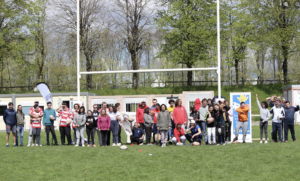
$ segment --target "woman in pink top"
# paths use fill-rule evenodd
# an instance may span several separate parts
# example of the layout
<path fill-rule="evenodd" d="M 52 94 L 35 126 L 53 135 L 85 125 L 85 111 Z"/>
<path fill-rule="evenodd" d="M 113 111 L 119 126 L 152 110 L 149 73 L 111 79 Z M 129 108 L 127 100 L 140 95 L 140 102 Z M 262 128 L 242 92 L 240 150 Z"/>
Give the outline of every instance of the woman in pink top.
<path fill-rule="evenodd" d="M 187 114 L 186 110 L 184 106 L 182 106 L 182 102 L 179 98 L 175 103 L 175 107 L 173 111 L 173 117 L 175 125 L 180 124 L 181 124 L 183 129 L 185 129 L 185 124 L 186 124 L 188 120 L 187 118 Z"/>
<path fill-rule="evenodd" d="M 111 124 L 111 122 L 110 117 L 106 114 L 106 110 L 105 109 L 101 109 L 100 116 L 98 117 L 97 126 L 98 130 L 100 131 L 101 137 L 100 146 L 107 146 L 107 141 L 110 128 Z"/>

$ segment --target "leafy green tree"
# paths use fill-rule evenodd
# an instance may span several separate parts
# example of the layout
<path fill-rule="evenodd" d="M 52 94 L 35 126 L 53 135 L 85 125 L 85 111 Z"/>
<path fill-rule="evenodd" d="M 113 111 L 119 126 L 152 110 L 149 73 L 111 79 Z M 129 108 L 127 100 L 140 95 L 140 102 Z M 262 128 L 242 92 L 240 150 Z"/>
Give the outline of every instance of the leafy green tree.
<path fill-rule="evenodd" d="M 216 46 L 217 39 L 216 26 L 216 5 L 214 1 L 210 0 L 167 0 L 163 2 L 164 9 L 159 12 L 155 22 L 163 33 L 164 42 L 158 55 L 158 57 L 167 59 L 175 64 L 182 64 L 189 68 L 192 68 L 199 61 L 209 62 L 209 50 Z M 188 86 L 192 86 L 192 71 L 189 71 L 187 75 L 188 81 Z"/>

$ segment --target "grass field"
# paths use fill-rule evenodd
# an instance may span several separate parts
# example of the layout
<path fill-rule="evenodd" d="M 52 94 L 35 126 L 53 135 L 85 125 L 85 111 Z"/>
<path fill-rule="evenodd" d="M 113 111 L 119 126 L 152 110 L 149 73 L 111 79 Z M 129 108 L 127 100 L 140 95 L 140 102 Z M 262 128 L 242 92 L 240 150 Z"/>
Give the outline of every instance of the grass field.
<path fill-rule="evenodd" d="M 127 146 L 130 148 L 124 151 L 116 147 L 108 147 L 86 148 L 70 146 L 49 147 L 45 146 L 41 147 L 12 147 L 12 139 L 10 139 L 10 148 L 5 148 L 5 133 L 0 131 L 0 152 L 1 156 L 0 173 L 0 181 L 9 180 L 171 180 L 233 180 L 299 180 L 300 142 L 276 143 L 261 144 L 257 141 L 247 144 L 231 144 L 224 146 L 182 146 L 182 147 L 170 145 L 165 148 L 161 148 L 157 146 Z M 259 130 L 258 126 L 253 126 L 253 138 L 259 138 Z M 45 145 L 45 133 L 42 131 L 42 144 Z M 28 132 L 25 132 L 24 143 L 27 144 Z M 300 126 L 296 125 L 296 137 L 300 130 Z M 269 136 L 271 129 L 269 125 Z M 122 140 L 125 141 L 124 135 Z"/>

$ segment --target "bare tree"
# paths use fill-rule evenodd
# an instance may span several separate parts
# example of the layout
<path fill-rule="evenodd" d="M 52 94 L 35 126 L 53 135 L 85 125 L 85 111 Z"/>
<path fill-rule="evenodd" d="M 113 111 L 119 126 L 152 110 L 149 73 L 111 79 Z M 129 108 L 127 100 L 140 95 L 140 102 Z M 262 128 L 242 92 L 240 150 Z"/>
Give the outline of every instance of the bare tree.
<path fill-rule="evenodd" d="M 99 51 L 101 44 L 100 45 L 101 39 L 104 19 L 104 10 L 103 1 L 93 0 L 80 0 L 80 47 L 80 52 L 84 55 L 85 59 L 85 63 L 86 71 L 92 71 L 93 60 L 95 55 Z M 69 45 L 75 47 L 76 34 L 77 28 L 77 0 L 54 0 L 53 4 L 55 3 L 59 13 L 55 16 L 59 21 L 57 22 L 58 30 L 68 34 L 70 36 L 71 40 Z M 92 75 L 86 75 L 87 87 L 90 91 L 92 87 Z"/>
<path fill-rule="evenodd" d="M 138 59 L 138 55 L 143 48 L 145 47 L 148 42 L 147 34 L 150 30 L 154 13 L 155 5 L 154 0 L 114 0 L 114 8 L 112 11 L 111 16 L 115 24 L 119 30 L 119 36 L 123 42 L 131 56 L 131 62 L 133 70 L 138 70 L 140 66 L 140 63 Z M 133 72 L 133 86 L 136 90 L 138 86 L 138 74 Z"/>

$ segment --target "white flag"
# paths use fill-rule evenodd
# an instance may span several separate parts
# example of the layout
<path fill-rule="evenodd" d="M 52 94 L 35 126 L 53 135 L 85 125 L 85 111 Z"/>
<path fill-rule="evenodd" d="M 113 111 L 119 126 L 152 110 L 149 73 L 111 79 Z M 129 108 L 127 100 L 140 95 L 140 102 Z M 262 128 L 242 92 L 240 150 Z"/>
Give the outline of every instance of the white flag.
<path fill-rule="evenodd" d="M 51 102 L 52 104 L 52 96 L 50 91 L 49 88 L 46 83 L 42 82 L 41 82 L 37 84 L 37 88 L 38 88 L 41 94 L 44 98 L 46 102 L 47 104 L 47 102 Z"/>

